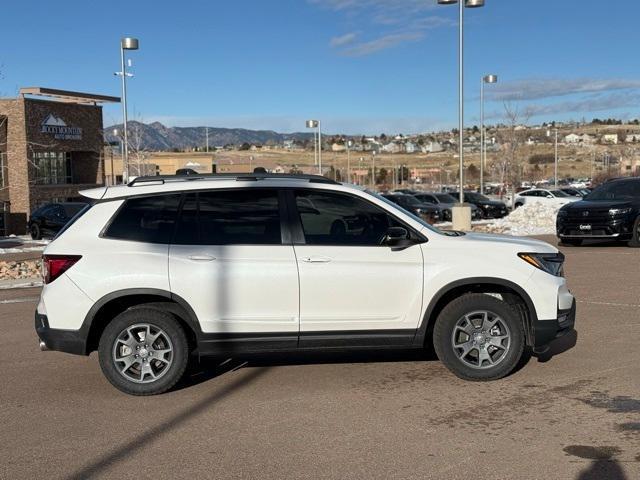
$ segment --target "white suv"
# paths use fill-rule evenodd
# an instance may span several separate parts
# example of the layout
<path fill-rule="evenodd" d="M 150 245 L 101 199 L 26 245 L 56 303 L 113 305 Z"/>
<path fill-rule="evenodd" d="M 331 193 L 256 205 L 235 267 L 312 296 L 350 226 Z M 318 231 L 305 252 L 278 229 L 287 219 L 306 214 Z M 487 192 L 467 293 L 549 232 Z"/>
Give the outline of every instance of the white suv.
<path fill-rule="evenodd" d="M 253 174 L 138 178 L 126 186 L 98 188 L 81 192 L 94 202 L 68 225 L 44 251 L 44 286 L 34 321 L 42 349 L 86 355 L 97 349 L 102 370 L 112 385 L 129 394 L 146 395 L 167 391 L 181 378 L 191 356 L 248 354 L 260 352 L 371 348 L 376 349 L 433 347 L 444 364 L 459 377 L 471 380 L 495 380 L 512 372 L 527 349 L 544 349 L 554 338 L 573 329 L 576 305 L 562 275 L 563 254 L 544 242 L 519 238 L 440 231 L 380 196 L 318 176 Z"/>

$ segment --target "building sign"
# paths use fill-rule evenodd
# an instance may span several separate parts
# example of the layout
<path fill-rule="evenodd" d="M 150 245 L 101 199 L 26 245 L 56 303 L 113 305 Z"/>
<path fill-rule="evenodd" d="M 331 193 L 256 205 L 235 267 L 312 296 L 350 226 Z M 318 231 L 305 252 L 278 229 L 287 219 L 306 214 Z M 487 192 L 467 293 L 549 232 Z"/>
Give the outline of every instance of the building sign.
<path fill-rule="evenodd" d="M 56 140 L 82 140 L 82 128 L 76 127 L 68 126 L 64 120 L 50 113 L 44 120 L 41 125 L 41 132 L 52 135 Z"/>

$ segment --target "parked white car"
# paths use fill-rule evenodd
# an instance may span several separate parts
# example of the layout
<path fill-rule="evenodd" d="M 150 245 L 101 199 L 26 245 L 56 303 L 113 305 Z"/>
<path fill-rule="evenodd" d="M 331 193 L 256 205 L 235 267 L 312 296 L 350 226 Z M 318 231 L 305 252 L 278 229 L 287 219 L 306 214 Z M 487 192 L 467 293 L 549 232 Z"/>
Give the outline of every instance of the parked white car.
<path fill-rule="evenodd" d="M 579 198 L 571 196 L 560 190 L 544 189 L 532 189 L 520 192 L 514 197 L 513 204 L 514 208 L 519 208 L 525 204 L 540 203 L 551 205 L 558 208 L 568 203 L 574 202 L 579 200 Z"/>
<path fill-rule="evenodd" d="M 554 247 L 541 241 L 491 235 L 441 231 L 380 196 L 318 176 L 251 174 L 237 175 L 142 177 L 125 186 L 99 188 L 81 192 L 94 202 L 82 212 L 46 247 L 43 259 L 44 286 L 34 319 L 41 349 L 88 355 L 97 349 L 102 372 L 116 388 L 133 395 L 152 395 L 171 389 L 182 377 L 190 357 L 244 355 L 259 352 L 433 347 L 444 364 L 459 377 L 471 380 L 492 380 L 506 376 L 517 366 L 526 348 L 543 349 L 556 337 L 573 330 L 576 304 L 563 276 L 563 255 Z"/>

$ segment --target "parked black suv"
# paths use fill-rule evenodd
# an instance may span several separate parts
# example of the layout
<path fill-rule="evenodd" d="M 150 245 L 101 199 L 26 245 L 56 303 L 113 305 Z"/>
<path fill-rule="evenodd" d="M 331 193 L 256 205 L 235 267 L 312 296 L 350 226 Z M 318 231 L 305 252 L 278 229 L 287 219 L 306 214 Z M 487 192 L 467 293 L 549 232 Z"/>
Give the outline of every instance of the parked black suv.
<path fill-rule="evenodd" d="M 483 218 L 493 219 L 494 218 L 502 218 L 508 215 L 509 211 L 505 203 L 501 201 L 492 200 L 482 194 L 475 192 L 464 192 L 464 199 L 465 203 L 469 203 L 477 206 L 482 213 Z M 455 198 L 459 198 L 459 192 L 452 192 L 451 195 Z"/>
<path fill-rule="evenodd" d="M 80 202 L 66 202 L 64 203 L 47 203 L 41 206 L 31 213 L 27 226 L 28 231 L 33 240 L 38 240 L 44 237 L 53 237 L 79 212 L 88 204 Z"/>
<path fill-rule="evenodd" d="M 419 201 L 412 195 L 400 193 L 394 193 L 392 194 L 387 194 L 381 195 L 385 198 L 400 206 L 411 213 L 427 221 L 432 224 L 440 221 L 440 209 L 434 205 L 430 205 Z"/>
<path fill-rule="evenodd" d="M 584 239 L 607 239 L 627 241 L 630 247 L 640 247 L 640 178 L 621 178 L 609 181 L 601 185 L 582 200 L 565 205 L 558 212 L 556 227 L 558 237 L 564 245 L 580 245 Z"/>

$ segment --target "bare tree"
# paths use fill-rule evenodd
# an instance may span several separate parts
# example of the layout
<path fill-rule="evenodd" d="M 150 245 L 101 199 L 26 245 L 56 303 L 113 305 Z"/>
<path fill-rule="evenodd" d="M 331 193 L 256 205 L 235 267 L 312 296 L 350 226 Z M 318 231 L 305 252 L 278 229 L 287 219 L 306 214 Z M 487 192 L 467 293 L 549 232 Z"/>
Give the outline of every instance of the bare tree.
<path fill-rule="evenodd" d="M 143 123 L 142 118 L 128 123 L 128 172 L 129 176 L 141 176 L 150 174 L 150 165 L 149 160 L 150 156 L 150 152 L 146 147 L 143 136 L 143 131 L 142 127 Z M 118 137 L 124 147 L 124 132 L 119 129 Z"/>
<path fill-rule="evenodd" d="M 501 129 L 498 135 L 503 146 L 503 155 L 497 163 L 501 184 L 510 183 L 513 185 L 521 183 L 522 178 L 523 159 L 519 156 L 519 151 L 526 140 L 526 130 L 520 127 L 526 126 L 533 113 L 529 106 L 522 111 L 509 102 L 504 102 L 505 116 L 505 124 L 503 129 Z"/>

